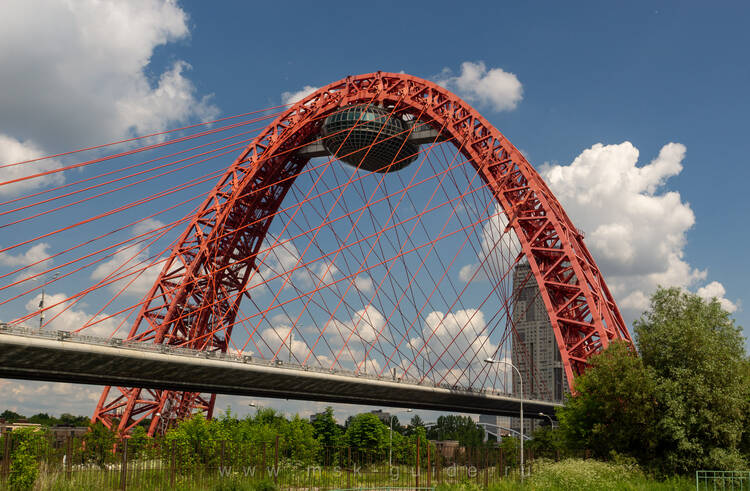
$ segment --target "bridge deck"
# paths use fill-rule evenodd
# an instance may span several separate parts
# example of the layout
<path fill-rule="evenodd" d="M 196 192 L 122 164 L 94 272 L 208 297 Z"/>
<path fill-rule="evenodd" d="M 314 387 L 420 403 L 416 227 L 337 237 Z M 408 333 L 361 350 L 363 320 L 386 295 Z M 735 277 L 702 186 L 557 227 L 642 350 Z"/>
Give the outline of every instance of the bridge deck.
<path fill-rule="evenodd" d="M 373 405 L 513 416 L 519 414 L 520 398 L 491 391 L 470 391 L 466 389 L 427 385 L 338 371 L 327 371 L 230 355 L 217 354 L 144 343 L 133 343 L 82 336 L 74 336 L 62 331 L 34 331 L 0 325 L 0 378 L 6 378 L 195 391 L 224 394 Z M 537 417 L 540 412 L 554 416 L 554 408 L 560 404 L 545 401 L 524 400 L 524 409 L 528 417 Z"/>

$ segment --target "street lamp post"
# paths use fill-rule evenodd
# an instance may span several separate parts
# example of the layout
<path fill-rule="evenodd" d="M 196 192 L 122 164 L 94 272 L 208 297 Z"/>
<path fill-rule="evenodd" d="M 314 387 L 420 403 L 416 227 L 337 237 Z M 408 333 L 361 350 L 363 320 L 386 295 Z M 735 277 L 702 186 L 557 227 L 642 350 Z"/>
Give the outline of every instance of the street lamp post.
<path fill-rule="evenodd" d="M 41 298 L 40 302 L 38 306 L 40 310 L 39 328 L 42 329 L 43 327 L 45 316 L 44 304 L 45 300 L 45 282 L 43 282 L 41 290 Z M 51 279 L 51 282 L 55 281 L 59 277 L 60 273 L 54 273 Z M 41 279 L 44 281 L 44 278 Z"/>
<path fill-rule="evenodd" d="M 484 359 L 484 362 L 490 364 L 500 363 L 508 365 L 515 370 L 519 377 L 519 381 L 521 390 L 520 411 L 520 468 L 521 480 L 523 483 L 524 477 L 524 430 L 523 407 L 524 394 L 523 383 L 523 378 L 518 368 L 510 362 L 503 360 L 497 360 L 490 358 Z"/>
<path fill-rule="evenodd" d="M 542 416 L 546 417 L 550 422 L 550 427 L 553 428 L 554 428 L 554 423 L 550 415 L 546 414 L 542 412 L 539 412 L 539 415 Z"/>
<path fill-rule="evenodd" d="M 390 422 L 389 445 L 389 473 L 392 466 L 392 443 L 393 423 L 393 419 L 396 415 L 398 413 L 395 413 L 390 415 Z M 410 408 L 403 411 L 398 411 L 401 412 L 412 412 L 412 408 Z"/>

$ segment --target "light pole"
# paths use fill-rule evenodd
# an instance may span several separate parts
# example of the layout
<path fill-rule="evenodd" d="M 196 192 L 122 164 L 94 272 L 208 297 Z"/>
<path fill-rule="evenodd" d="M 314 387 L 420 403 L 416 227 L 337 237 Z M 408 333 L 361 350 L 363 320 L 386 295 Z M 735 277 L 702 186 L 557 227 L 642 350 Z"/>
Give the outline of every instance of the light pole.
<path fill-rule="evenodd" d="M 293 339 L 293 331 L 290 331 L 289 344 L 289 354 L 288 363 L 291 364 L 292 359 Z"/>
<path fill-rule="evenodd" d="M 542 416 L 546 417 L 550 422 L 550 427 L 553 428 L 554 428 L 554 423 L 552 419 L 549 415 L 542 412 L 539 412 L 539 415 Z"/>
<path fill-rule="evenodd" d="M 42 285 L 41 298 L 40 302 L 38 306 L 40 310 L 39 328 L 42 329 L 43 327 L 45 315 L 44 307 L 45 295 L 45 283 L 42 277 L 43 284 Z M 59 276 L 60 272 L 53 274 L 51 281 L 52 282 L 56 280 Z"/>
<path fill-rule="evenodd" d="M 500 363 L 508 365 L 515 370 L 519 377 L 519 381 L 521 390 L 520 411 L 520 466 L 521 480 L 523 483 L 524 475 L 524 431 L 523 408 L 524 393 L 523 386 L 523 378 L 518 368 L 510 362 L 503 360 L 496 360 L 492 358 L 484 359 L 485 363 L 493 364 Z"/>
<path fill-rule="evenodd" d="M 393 419 L 396 415 L 399 412 L 390 415 L 390 422 L 389 445 L 389 473 L 392 466 L 392 441 L 393 423 Z M 412 412 L 412 408 L 410 408 L 403 411 L 398 411 L 401 412 Z"/>

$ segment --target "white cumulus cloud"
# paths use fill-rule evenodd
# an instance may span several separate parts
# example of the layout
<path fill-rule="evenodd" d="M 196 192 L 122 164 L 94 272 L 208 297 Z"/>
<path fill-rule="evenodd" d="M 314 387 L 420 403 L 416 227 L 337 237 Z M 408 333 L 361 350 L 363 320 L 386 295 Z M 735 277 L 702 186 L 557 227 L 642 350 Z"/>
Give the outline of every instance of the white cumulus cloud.
<path fill-rule="evenodd" d="M 161 232 L 161 230 L 145 237 L 145 242 L 127 244 L 117 251 L 106 261 L 98 265 L 92 272 L 90 276 L 92 280 L 109 282 L 114 278 L 122 278 L 108 284 L 108 289 L 113 292 L 118 292 L 127 285 L 121 294 L 139 297 L 144 295 L 151 289 L 165 264 L 153 259 L 149 259 L 151 255 L 148 243 Z M 161 229 L 164 225 L 161 221 L 151 218 L 132 226 L 132 233 L 134 237 Z"/>
<path fill-rule="evenodd" d="M 25 252 L 17 254 L 0 253 L 0 265 L 8 266 L 16 269 L 27 267 L 14 278 L 14 281 L 22 280 L 35 275 L 51 267 L 53 263 L 53 259 L 49 259 L 49 252 L 50 244 L 44 242 L 40 242 L 28 248 Z M 40 276 L 37 280 L 43 280 Z"/>
<path fill-rule="evenodd" d="M 500 279 L 503 275 L 503 268 L 507 267 L 515 258 L 521 250 L 521 246 L 513 229 L 508 227 L 508 220 L 500 204 L 496 204 L 492 213 L 482 226 L 479 256 L 477 262 L 464 265 L 459 271 L 459 279 L 464 282 L 475 281 L 483 281 L 489 278 Z"/>
<path fill-rule="evenodd" d="M 303 88 L 297 91 L 286 91 L 281 94 L 281 97 L 283 104 L 292 104 L 297 102 L 319 89 L 319 87 L 305 85 Z"/>
<path fill-rule="evenodd" d="M 737 305 L 724 297 L 726 291 L 723 285 L 717 281 L 713 281 L 696 291 L 697 295 L 704 299 L 709 300 L 716 298 L 724 310 L 731 313 L 737 311 Z"/>
<path fill-rule="evenodd" d="M 62 173 L 54 173 L 39 177 L 27 179 L 16 182 L 11 181 L 57 169 L 61 166 L 58 161 L 51 159 L 22 163 L 29 160 L 33 160 L 46 155 L 36 144 L 29 140 L 21 141 L 10 136 L 0 133 L 0 167 L 0 189 L 0 196 L 11 195 L 41 187 L 56 184 L 62 184 L 64 180 Z M 19 165 L 9 165 L 17 163 Z"/>
<path fill-rule="evenodd" d="M 515 74 L 507 72 L 500 68 L 488 68 L 483 61 L 474 62 L 466 61 L 461 64 L 461 70 L 459 74 L 455 74 L 451 69 L 445 68 L 436 78 L 435 83 L 455 92 L 469 102 L 479 104 L 497 111 L 506 111 L 515 109 L 523 97 L 523 86 Z"/>
<path fill-rule="evenodd" d="M 197 89 L 185 75 L 190 65 L 178 59 L 164 68 L 150 65 L 156 47 L 188 38 L 189 34 L 187 14 L 172 0 L 139 0 L 126 2 L 114 0 L 8 0 L 0 4 L 0 118 L 0 133 L 7 136 L 0 143 L 0 161 L 8 160 L 7 152 L 12 152 L 10 160 L 17 160 L 114 140 L 134 134 L 153 132 L 190 119 L 212 119 L 218 112 L 207 97 L 197 95 Z M 19 155 L 18 144 L 8 143 L 9 137 L 22 143 L 27 153 Z M 7 177 L 10 168 L 4 168 L 0 178 Z M 49 166 L 55 163 L 37 164 Z"/>
<path fill-rule="evenodd" d="M 113 335 L 122 338 L 127 337 L 129 326 L 125 324 L 116 334 L 115 332 L 122 319 L 116 316 L 108 318 L 108 314 L 103 312 L 93 319 L 93 314 L 84 310 L 80 302 L 75 304 L 73 300 L 68 300 L 68 295 L 61 293 L 47 293 L 44 300 L 46 329 L 53 330 L 74 331 L 89 323 L 89 327 L 85 328 L 80 334 L 101 337 L 106 337 Z M 41 300 L 41 292 L 25 304 L 27 313 L 38 312 Z M 27 321 L 26 325 L 33 325 L 38 320 L 38 316 Z"/>
<path fill-rule="evenodd" d="M 658 285 L 691 288 L 705 280 L 708 272 L 692 267 L 685 259 L 686 234 L 696 221 L 693 212 L 677 191 L 665 189 L 666 180 L 681 173 L 686 150 L 684 144 L 668 143 L 660 151 L 657 157 L 646 164 L 638 165 L 640 151 L 628 141 L 619 144 L 607 145 L 598 143 L 585 150 L 569 165 L 545 165 L 540 172 L 575 224 L 585 232 L 585 240 L 607 280 L 628 322 L 638 316 L 648 305 L 648 298 Z M 704 288 L 719 297 L 724 294 L 724 289 L 717 281 Z"/>

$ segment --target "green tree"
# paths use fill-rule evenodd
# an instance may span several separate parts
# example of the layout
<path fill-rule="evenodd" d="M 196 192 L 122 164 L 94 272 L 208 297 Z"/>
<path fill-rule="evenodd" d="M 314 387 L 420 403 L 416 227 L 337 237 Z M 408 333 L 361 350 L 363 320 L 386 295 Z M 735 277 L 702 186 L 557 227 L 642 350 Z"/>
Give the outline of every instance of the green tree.
<path fill-rule="evenodd" d="M 214 419 L 208 421 L 200 412 L 189 419 L 182 421 L 174 428 L 167 431 L 166 439 L 169 444 L 176 446 L 183 460 L 191 463 L 214 464 L 218 463 L 220 442 L 224 440 L 230 440 L 231 430 L 225 425 Z"/>
<path fill-rule="evenodd" d="M 328 406 L 323 413 L 317 415 L 312 422 L 314 436 L 320 443 L 323 447 L 334 447 L 341 444 L 341 439 L 343 434 L 342 430 L 336 422 L 333 415 L 334 413 L 332 407 Z"/>
<path fill-rule="evenodd" d="M 48 443 L 45 433 L 28 428 L 12 431 L 13 450 L 11 454 L 10 465 L 10 473 L 8 477 L 8 482 L 9 488 L 13 491 L 24 491 L 32 489 L 39 473 L 39 455 L 46 453 L 44 448 Z"/>
<path fill-rule="evenodd" d="M 503 453 L 504 465 L 510 467 L 514 467 L 520 465 L 520 442 L 519 438 L 508 436 L 502 438 L 499 446 Z M 504 469 L 499 470 L 504 474 Z"/>
<path fill-rule="evenodd" d="M 93 462 L 102 467 L 107 463 L 112 462 L 115 458 L 112 450 L 117 440 L 116 433 L 105 426 L 100 422 L 90 425 L 90 430 L 83 436 L 85 453 L 84 454 L 87 461 Z"/>
<path fill-rule="evenodd" d="M 2 419 L 8 422 L 15 422 L 22 419 L 26 418 L 22 415 L 13 411 L 9 410 L 4 410 L 0 415 L 0 419 Z"/>
<path fill-rule="evenodd" d="M 742 440 L 740 444 L 740 448 L 746 460 L 750 461 L 750 429 L 750 411 L 745 412 L 745 421 L 743 427 L 745 430 L 743 433 Z M 743 369 L 745 381 L 745 396 L 747 407 L 750 407 L 750 358 L 746 358 Z"/>
<path fill-rule="evenodd" d="M 622 343 L 613 343 L 604 351 L 591 359 L 591 367 L 573 382 L 578 395 L 569 399 L 558 412 L 561 429 L 570 445 L 591 450 L 600 458 L 614 452 L 636 458 L 641 464 L 666 473 L 688 473 L 698 468 L 721 469 L 738 469 L 747 465 L 741 454 L 742 445 L 750 443 L 745 433 L 749 405 L 748 368 L 741 330 L 716 299 L 709 301 L 676 288 L 660 289 L 652 296 L 650 307 L 635 324 L 636 344 L 642 357 L 637 357 Z"/>
<path fill-rule="evenodd" d="M 43 426 L 53 426 L 57 424 L 58 420 L 46 413 L 38 413 L 27 419 L 31 423 L 39 424 Z"/>
<path fill-rule="evenodd" d="M 429 439 L 448 440 L 457 440 L 460 445 L 473 447 L 483 445 L 484 441 L 484 430 L 475 423 L 470 417 L 453 415 L 439 416 L 436 425 L 429 430 L 428 435 Z"/>
<path fill-rule="evenodd" d="M 425 431 L 424 423 L 420 416 L 415 414 L 406 428 L 405 433 L 406 435 L 411 436 L 420 428 Z"/>
<path fill-rule="evenodd" d="M 361 449 L 382 450 L 388 448 L 389 436 L 389 428 L 375 415 L 371 413 L 363 413 L 352 417 L 347 428 L 344 438 L 347 445 Z M 394 443 L 396 439 L 396 432 L 394 432 Z"/>
<path fill-rule="evenodd" d="M 605 351 L 591 358 L 591 366 L 586 373 L 575 380 L 575 389 L 579 394 L 567 400 L 565 406 L 556 410 L 562 434 L 570 447 L 590 450 L 598 457 L 607 457 L 612 450 L 632 455 L 642 461 L 654 458 L 658 443 L 656 384 L 654 371 L 645 366 L 642 359 L 636 356 L 624 342 L 613 342 Z"/>
<path fill-rule="evenodd" d="M 635 332 L 638 345 L 644 364 L 655 371 L 658 381 L 657 391 L 660 401 L 659 432 L 663 439 L 660 451 L 663 468 L 678 472 L 688 472 L 698 468 L 735 469 L 745 465 L 739 451 L 748 406 L 745 345 L 740 328 L 715 299 L 708 301 L 677 288 L 658 289 L 651 299 L 650 309 L 635 323 Z"/>
<path fill-rule="evenodd" d="M 128 452 L 129 458 L 136 459 L 142 456 L 145 452 L 150 441 L 146 429 L 141 426 L 136 426 L 131 432 L 130 437 L 127 442 L 128 446 Z"/>
<path fill-rule="evenodd" d="M 565 437 L 562 431 L 556 428 L 553 429 L 550 425 L 546 425 L 538 428 L 533 434 L 531 440 L 525 443 L 525 447 L 532 451 L 535 458 L 542 457 L 552 459 L 559 455 L 565 455 Z"/>
<path fill-rule="evenodd" d="M 62 413 L 59 419 L 56 419 L 56 424 L 67 426 L 88 426 L 90 421 L 89 417 L 83 416 L 75 416 L 71 414 L 67 413 Z"/>

